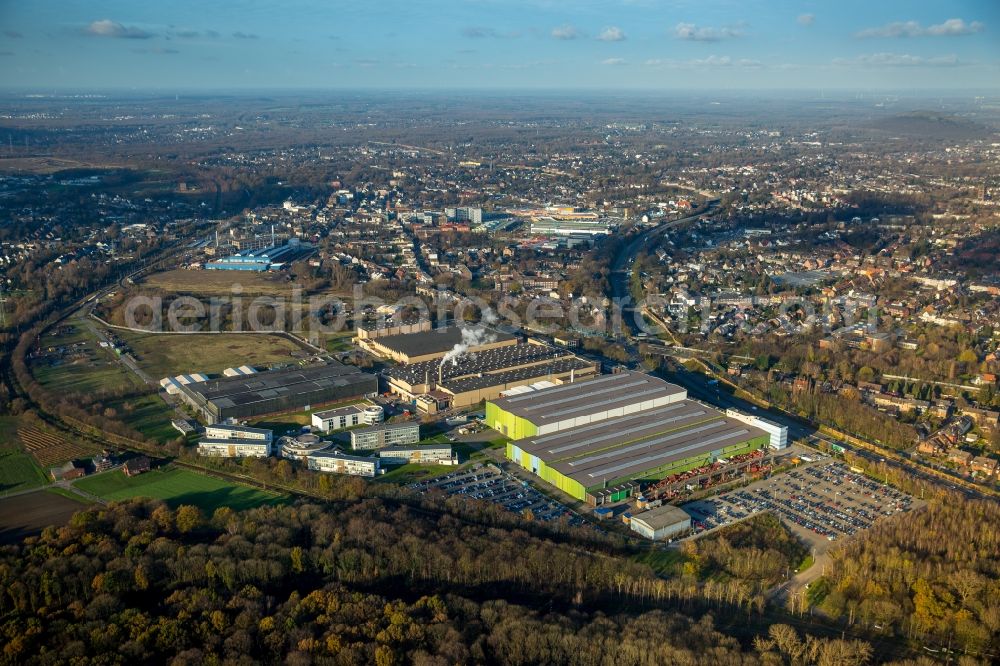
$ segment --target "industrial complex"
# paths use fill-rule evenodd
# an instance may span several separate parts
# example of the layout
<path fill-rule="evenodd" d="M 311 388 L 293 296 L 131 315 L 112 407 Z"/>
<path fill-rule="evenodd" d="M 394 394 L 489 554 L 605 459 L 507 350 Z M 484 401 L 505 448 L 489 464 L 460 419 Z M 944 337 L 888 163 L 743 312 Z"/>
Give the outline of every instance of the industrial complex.
<path fill-rule="evenodd" d="M 286 411 L 307 410 L 323 404 L 364 397 L 378 392 L 377 378 L 354 367 L 334 362 L 255 373 L 251 375 L 227 377 L 176 385 L 177 395 L 204 417 L 208 423 L 219 423 L 231 418 L 245 418 Z"/>
<path fill-rule="evenodd" d="M 204 266 L 206 270 L 246 271 L 253 272 L 262 272 L 272 270 L 279 270 L 291 262 L 313 253 L 314 249 L 311 244 L 300 242 L 297 238 L 292 238 L 285 244 L 280 246 L 273 244 L 267 247 L 257 249 L 245 250 L 233 255 L 206 262 Z"/>
<path fill-rule="evenodd" d="M 449 326 L 415 332 L 375 337 L 359 337 L 358 341 L 359 345 L 376 355 L 406 364 L 442 359 L 458 346 L 466 347 L 468 352 L 478 352 L 517 344 L 518 340 L 514 335 L 486 329 L 478 324 L 467 326 Z"/>
<path fill-rule="evenodd" d="M 486 425 L 515 440 L 507 444 L 507 458 L 575 498 L 596 505 L 624 499 L 635 493 L 640 482 L 657 482 L 664 477 L 769 446 L 772 435 L 758 427 L 729 417 L 702 403 L 689 400 L 683 388 L 641 373 L 624 372 L 488 401 L 486 408 Z"/>
<path fill-rule="evenodd" d="M 385 371 L 390 390 L 408 400 L 415 400 L 419 411 L 425 413 L 433 413 L 441 409 L 466 407 L 499 397 L 501 393 L 510 389 L 544 380 L 556 383 L 595 375 L 600 371 L 596 363 L 582 360 L 568 351 L 533 342 L 523 344 L 513 344 L 472 352 L 453 361 L 424 361 L 395 367 Z"/>

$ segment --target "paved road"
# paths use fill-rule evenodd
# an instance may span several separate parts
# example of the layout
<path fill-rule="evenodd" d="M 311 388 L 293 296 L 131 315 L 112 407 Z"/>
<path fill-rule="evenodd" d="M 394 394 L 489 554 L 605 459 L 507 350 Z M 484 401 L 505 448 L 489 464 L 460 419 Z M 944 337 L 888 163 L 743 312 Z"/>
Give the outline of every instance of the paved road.
<path fill-rule="evenodd" d="M 835 443 L 854 454 L 874 464 L 904 471 L 914 477 L 931 484 L 961 492 L 970 498 L 985 499 L 992 496 L 954 483 L 925 469 L 921 461 L 917 460 L 907 463 L 893 460 L 871 450 L 827 437 L 819 433 L 815 427 L 777 411 L 762 409 L 721 389 L 717 384 L 709 384 L 710 378 L 702 374 L 688 371 L 682 367 L 670 379 L 688 389 L 689 396 L 725 409 L 734 408 L 747 413 L 758 413 L 763 417 L 788 427 L 790 440 L 803 439 L 815 444 L 821 441 L 831 444 Z M 637 367 L 642 358 L 632 336 L 641 331 L 636 323 L 637 311 L 632 307 L 630 290 L 631 262 L 639 251 L 656 237 L 675 227 L 691 222 L 710 212 L 719 204 L 715 200 L 704 213 L 666 222 L 635 235 L 612 261 L 610 280 L 613 298 L 618 302 L 626 304 L 622 309 L 623 336 L 620 340 Z"/>
<path fill-rule="evenodd" d="M 824 442 L 838 445 L 873 464 L 884 465 L 888 468 L 901 470 L 925 482 L 961 492 L 970 498 L 989 499 L 989 495 L 951 483 L 933 473 L 923 470 L 918 463 L 905 464 L 882 456 L 876 452 L 841 441 L 832 439 L 819 433 L 815 427 L 777 411 L 763 409 L 724 390 L 717 384 L 708 384 L 712 380 L 705 375 L 689 371 L 681 366 L 672 373 L 664 373 L 666 378 L 687 388 L 689 396 L 723 408 L 734 408 L 746 413 L 757 414 L 766 419 L 788 427 L 790 440 L 804 439 L 813 443 Z"/>
<path fill-rule="evenodd" d="M 610 281 L 612 289 L 612 296 L 616 302 L 624 304 L 621 314 L 624 334 L 632 335 L 642 332 L 637 323 L 641 318 L 636 311 L 632 302 L 629 284 L 632 272 L 631 262 L 640 250 L 656 238 L 676 227 L 690 223 L 715 210 L 719 206 L 719 201 L 712 201 L 706 210 L 698 214 L 662 223 L 635 235 L 613 260 L 611 267 Z M 626 347 L 632 356 L 638 357 L 638 351 L 630 342 L 626 342 Z"/>

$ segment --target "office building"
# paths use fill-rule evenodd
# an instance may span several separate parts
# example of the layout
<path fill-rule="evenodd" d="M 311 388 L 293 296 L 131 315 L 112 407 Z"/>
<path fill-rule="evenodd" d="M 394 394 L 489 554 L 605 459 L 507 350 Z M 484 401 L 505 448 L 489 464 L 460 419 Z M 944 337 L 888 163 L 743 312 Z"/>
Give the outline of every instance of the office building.
<path fill-rule="evenodd" d="M 366 450 L 379 449 L 389 446 L 397 446 L 415 444 L 420 441 L 419 424 L 414 422 L 393 424 L 384 424 L 350 431 L 351 445 L 353 450 Z"/>

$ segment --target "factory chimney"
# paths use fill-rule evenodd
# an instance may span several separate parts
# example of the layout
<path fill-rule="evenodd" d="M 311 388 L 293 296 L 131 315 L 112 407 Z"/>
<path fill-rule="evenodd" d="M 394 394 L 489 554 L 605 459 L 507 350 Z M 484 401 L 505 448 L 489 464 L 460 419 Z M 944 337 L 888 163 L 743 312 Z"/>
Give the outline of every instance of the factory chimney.
<path fill-rule="evenodd" d="M 443 380 L 443 367 L 444 363 L 443 362 L 439 364 L 438 373 L 438 384 L 441 384 Z"/>
<path fill-rule="evenodd" d="M 428 385 L 429 385 L 429 369 L 425 370 L 425 384 Z"/>
<path fill-rule="evenodd" d="M 274 247 L 276 242 L 274 227 L 273 223 L 271 226 L 271 246 Z"/>

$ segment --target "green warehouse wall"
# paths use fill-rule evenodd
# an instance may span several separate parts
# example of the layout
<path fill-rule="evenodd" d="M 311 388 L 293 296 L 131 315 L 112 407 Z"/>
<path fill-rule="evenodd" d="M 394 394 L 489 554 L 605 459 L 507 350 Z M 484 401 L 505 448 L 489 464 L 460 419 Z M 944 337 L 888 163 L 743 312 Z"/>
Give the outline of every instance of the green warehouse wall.
<path fill-rule="evenodd" d="M 606 482 L 587 487 L 550 467 L 543 461 L 525 453 L 513 443 L 508 443 L 506 447 L 506 457 L 527 471 L 535 473 L 543 480 L 581 501 L 585 501 L 588 492 L 592 492 L 629 481 L 641 480 L 658 481 L 665 477 L 705 465 L 720 457 L 726 458 L 766 447 L 769 442 L 769 436 L 765 435 L 729 447 L 702 455 L 692 457 L 630 475 L 610 479 Z M 537 465 L 537 470 L 532 468 Z"/>
<path fill-rule="evenodd" d="M 666 465 L 653 468 L 634 474 L 607 480 L 606 485 L 611 486 L 628 481 L 638 480 L 645 481 L 658 481 L 670 475 L 680 473 L 706 465 L 721 457 L 727 458 L 769 446 L 769 436 L 762 436 L 723 449 L 673 462 Z M 602 483 L 587 487 L 588 491 L 600 490 L 606 484 Z"/>
<path fill-rule="evenodd" d="M 536 426 L 529 421 L 497 407 L 493 402 L 486 402 L 486 425 L 507 437 L 516 440 L 534 436 L 538 433 Z"/>

